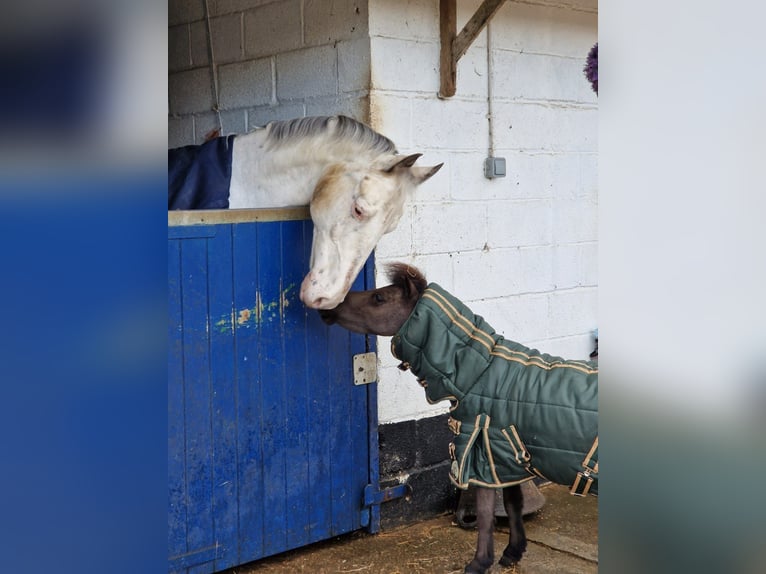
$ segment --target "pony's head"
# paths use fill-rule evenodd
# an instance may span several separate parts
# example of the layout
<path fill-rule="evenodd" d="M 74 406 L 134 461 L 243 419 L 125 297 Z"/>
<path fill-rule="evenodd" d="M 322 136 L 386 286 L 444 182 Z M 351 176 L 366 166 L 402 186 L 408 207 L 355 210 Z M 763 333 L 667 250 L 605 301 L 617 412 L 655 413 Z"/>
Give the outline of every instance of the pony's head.
<path fill-rule="evenodd" d="M 375 290 L 349 292 L 341 304 L 332 309 L 318 311 L 324 322 L 330 325 L 336 323 L 345 328 L 357 333 L 389 336 L 395 334 L 408 318 L 427 286 L 427 282 L 423 274 L 416 268 L 403 263 L 392 263 L 387 268 L 387 275 L 392 284 Z"/>
<path fill-rule="evenodd" d="M 341 303 L 368 257 L 382 236 L 395 228 L 401 218 L 405 202 L 414 192 L 416 187 L 436 173 L 444 164 L 428 167 L 415 167 L 414 163 L 421 154 L 407 156 L 389 155 L 370 165 L 336 164 L 327 169 L 317 184 L 309 206 L 314 230 L 309 272 L 302 283 L 300 297 L 307 307 L 319 309 L 331 309 Z"/>

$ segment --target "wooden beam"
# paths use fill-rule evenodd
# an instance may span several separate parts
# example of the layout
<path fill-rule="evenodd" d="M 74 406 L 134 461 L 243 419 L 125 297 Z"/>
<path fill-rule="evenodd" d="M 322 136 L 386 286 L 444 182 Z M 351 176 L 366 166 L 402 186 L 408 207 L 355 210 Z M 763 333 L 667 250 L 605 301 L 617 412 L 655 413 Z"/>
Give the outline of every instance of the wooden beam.
<path fill-rule="evenodd" d="M 439 97 L 444 98 L 453 96 L 456 92 L 456 81 L 457 63 L 489 21 L 503 4 L 506 0 L 484 0 L 477 10 L 458 35 L 457 32 L 456 9 L 456 0 L 440 0 L 440 79 Z"/>
<path fill-rule="evenodd" d="M 453 44 L 453 58 L 456 64 L 465 53 L 478 35 L 506 0 L 485 0 L 472 17 L 457 36 Z"/>
<path fill-rule="evenodd" d="M 456 72 L 457 62 L 453 57 L 453 46 L 456 36 L 457 31 L 456 12 L 456 0 L 440 0 L 439 14 L 440 22 L 440 84 L 439 97 L 444 98 L 454 96 L 456 89 Z"/>

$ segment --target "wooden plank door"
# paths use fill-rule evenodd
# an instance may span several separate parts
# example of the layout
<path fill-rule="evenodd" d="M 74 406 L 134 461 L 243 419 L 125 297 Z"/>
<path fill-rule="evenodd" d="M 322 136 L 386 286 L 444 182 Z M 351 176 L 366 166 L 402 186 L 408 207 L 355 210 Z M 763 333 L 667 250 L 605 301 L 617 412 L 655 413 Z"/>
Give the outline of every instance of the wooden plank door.
<path fill-rule="evenodd" d="M 169 227 L 168 256 L 169 306 L 168 441 L 169 503 L 169 571 L 193 573 L 217 571 L 362 528 L 370 522 L 370 510 L 362 507 L 364 488 L 377 473 L 377 454 L 369 449 L 376 436 L 376 385 L 353 386 L 352 355 L 368 350 L 365 337 L 323 325 L 316 311 L 306 309 L 298 298 L 299 286 L 308 266 L 312 234 L 311 221 L 299 220 Z M 372 280 L 372 267 L 369 261 L 353 288 L 366 289 Z"/>

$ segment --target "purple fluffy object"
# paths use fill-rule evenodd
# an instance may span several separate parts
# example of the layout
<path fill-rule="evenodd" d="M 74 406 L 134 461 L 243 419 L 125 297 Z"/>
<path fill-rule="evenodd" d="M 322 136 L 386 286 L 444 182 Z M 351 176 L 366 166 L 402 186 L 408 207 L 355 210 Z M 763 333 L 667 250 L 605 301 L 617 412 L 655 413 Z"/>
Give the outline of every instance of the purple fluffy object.
<path fill-rule="evenodd" d="M 586 77 L 591 84 L 593 90 L 598 96 L 598 42 L 591 49 L 588 54 L 586 64 L 583 71 L 584 71 Z"/>

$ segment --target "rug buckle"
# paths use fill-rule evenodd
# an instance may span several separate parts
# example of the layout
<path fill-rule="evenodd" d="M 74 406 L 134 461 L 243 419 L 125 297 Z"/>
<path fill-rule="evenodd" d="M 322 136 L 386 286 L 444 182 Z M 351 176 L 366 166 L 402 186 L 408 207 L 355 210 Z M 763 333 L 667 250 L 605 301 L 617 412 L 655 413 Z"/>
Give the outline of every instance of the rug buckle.
<path fill-rule="evenodd" d="M 590 489 L 595 479 L 591 475 L 591 469 L 586 467 L 586 469 L 578 472 L 574 482 L 570 490 L 570 494 L 582 497 L 586 496 Z M 579 491 L 581 483 L 582 485 L 582 492 Z"/>

